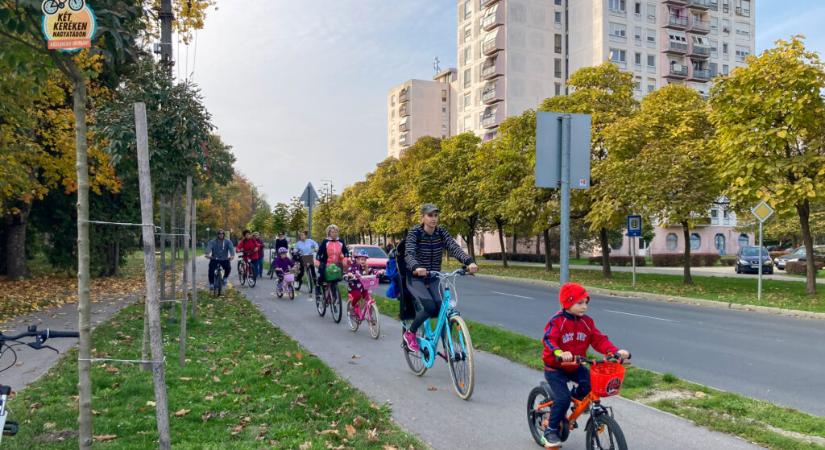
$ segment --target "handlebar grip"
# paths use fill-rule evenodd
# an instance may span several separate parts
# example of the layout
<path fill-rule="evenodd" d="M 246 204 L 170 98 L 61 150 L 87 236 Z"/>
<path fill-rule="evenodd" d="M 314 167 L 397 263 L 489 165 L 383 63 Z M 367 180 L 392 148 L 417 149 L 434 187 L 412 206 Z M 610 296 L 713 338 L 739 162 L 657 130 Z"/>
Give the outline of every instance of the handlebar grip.
<path fill-rule="evenodd" d="M 45 334 L 47 338 L 79 338 L 79 332 L 75 331 L 57 331 L 46 329 Z"/>

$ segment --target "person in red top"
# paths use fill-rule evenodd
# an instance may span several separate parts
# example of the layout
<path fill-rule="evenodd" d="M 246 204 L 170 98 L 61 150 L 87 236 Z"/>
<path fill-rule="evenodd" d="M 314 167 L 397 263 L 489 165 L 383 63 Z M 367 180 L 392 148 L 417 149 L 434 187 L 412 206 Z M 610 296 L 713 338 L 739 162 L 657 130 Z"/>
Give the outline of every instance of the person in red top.
<path fill-rule="evenodd" d="M 544 347 L 542 356 L 545 368 L 545 377 L 552 391 L 554 399 L 549 422 L 542 444 L 547 448 L 554 448 L 562 446 L 558 433 L 560 425 L 571 402 L 571 393 L 567 386 L 569 381 L 577 382 L 577 386 L 572 393 L 575 398 L 582 399 L 590 393 L 590 376 L 588 368 L 582 365 L 572 364 L 576 356 L 585 357 L 590 345 L 597 351 L 605 355 L 614 354 L 628 360 L 630 352 L 618 349 L 595 325 L 593 319 L 585 314 L 587 310 L 590 298 L 584 287 L 576 283 L 565 283 L 560 290 L 559 299 L 562 309 L 551 317 L 545 328 L 543 341 Z"/>
<path fill-rule="evenodd" d="M 249 263 L 250 265 L 253 278 L 257 278 L 257 262 L 259 258 L 260 243 L 252 236 L 250 230 L 244 230 L 242 239 L 238 244 L 236 250 L 239 252 L 243 252 L 243 259 Z"/>

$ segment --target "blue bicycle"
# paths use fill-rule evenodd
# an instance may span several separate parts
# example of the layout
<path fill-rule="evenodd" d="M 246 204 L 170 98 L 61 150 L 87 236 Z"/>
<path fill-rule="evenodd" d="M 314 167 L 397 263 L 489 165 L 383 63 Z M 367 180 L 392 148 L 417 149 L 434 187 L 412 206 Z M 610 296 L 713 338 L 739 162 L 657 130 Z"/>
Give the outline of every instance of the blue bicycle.
<path fill-rule="evenodd" d="M 439 288 L 442 292 L 443 301 L 433 329 L 430 319 L 419 328 L 417 335 L 420 349 L 417 353 L 409 349 L 402 339 L 402 347 L 407 364 L 417 376 L 421 376 L 434 365 L 436 356 L 443 358 L 448 364 L 454 389 L 458 396 L 464 400 L 468 400 L 471 396 L 474 388 L 474 378 L 473 347 L 468 328 L 456 309 L 458 297 L 455 287 L 455 282 L 458 276 L 462 276 L 467 274 L 466 270 L 462 268 L 449 273 L 428 272 L 427 277 L 439 279 Z M 441 339 L 443 352 L 438 352 L 438 343 Z M 410 324 L 406 322 L 402 330 L 402 335 Z"/>

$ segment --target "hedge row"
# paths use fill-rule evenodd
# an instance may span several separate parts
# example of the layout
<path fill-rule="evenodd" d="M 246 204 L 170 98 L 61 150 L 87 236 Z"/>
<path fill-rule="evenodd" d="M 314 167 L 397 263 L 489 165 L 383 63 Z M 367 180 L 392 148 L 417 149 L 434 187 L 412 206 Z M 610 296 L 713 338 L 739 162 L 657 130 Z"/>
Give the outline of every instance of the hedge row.
<path fill-rule="evenodd" d="M 630 256 L 620 255 L 610 255 L 609 258 L 609 262 L 611 266 L 632 266 L 632 259 Z M 590 265 L 602 265 L 602 256 L 591 256 L 588 260 Z M 641 256 L 636 256 L 636 266 L 646 266 L 646 261 L 645 257 Z"/>
<path fill-rule="evenodd" d="M 665 267 L 676 267 L 684 265 L 684 254 L 680 253 L 669 253 L 665 254 L 652 254 L 652 262 L 654 266 Z M 714 266 L 718 264 L 721 258 L 719 254 L 715 253 L 691 253 L 691 266 Z"/>
<path fill-rule="evenodd" d="M 786 263 L 785 271 L 789 274 L 807 275 L 807 263 L 804 261 L 795 261 Z M 817 271 L 822 269 L 825 265 L 821 262 L 815 260 L 814 264 Z"/>
<path fill-rule="evenodd" d="M 532 262 L 539 263 L 545 263 L 545 259 L 544 255 L 529 254 L 517 253 L 515 254 L 507 253 L 507 257 L 508 261 Z M 483 254 L 483 258 L 487 260 L 498 261 L 502 261 L 502 256 L 501 252 L 491 252 Z M 558 262 L 558 257 L 554 255 L 553 258 L 553 262 Z"/>

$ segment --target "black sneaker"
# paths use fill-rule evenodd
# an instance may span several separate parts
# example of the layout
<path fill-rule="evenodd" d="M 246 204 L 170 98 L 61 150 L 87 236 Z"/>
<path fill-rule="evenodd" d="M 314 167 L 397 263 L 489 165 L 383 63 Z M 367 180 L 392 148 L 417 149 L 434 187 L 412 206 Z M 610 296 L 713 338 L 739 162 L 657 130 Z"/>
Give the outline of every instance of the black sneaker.
<path fill-rule="evenodd" d="M 546 448 L 559 448 L 562 444 L 560 439 L 555 432 L 551 432 L 544 435 L 541 440 L 541 444 Z"/>

